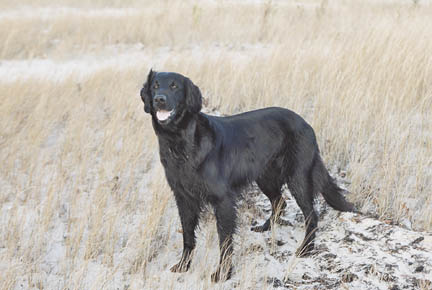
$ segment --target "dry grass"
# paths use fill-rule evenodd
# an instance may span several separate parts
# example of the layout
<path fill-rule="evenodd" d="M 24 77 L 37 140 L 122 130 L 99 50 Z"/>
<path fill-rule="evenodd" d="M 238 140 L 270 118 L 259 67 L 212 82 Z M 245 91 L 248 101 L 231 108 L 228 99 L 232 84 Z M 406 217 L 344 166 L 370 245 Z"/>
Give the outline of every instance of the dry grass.
<path fill-rule="evenodd" d="M 0 18 L 0 55 L 2 59 L 52 58 L 60 61 L 101 50 L 110 45 L 142 43 L 148 54 L 168 48 L 159 69 L 178 71 L 187 75 L 202 89 L 209 110 L 231 113 L 272 105 L 291 108 L 305 117 L 316 130 L 323 156 L 330 168 L 347 170 L 352 198 L 364 209 L 377 213 L 382 218 L 413 223 L 415 229 L 432 230 L 431 196 L 432 178 L 432 57 L 431 7 L 383 3 L 379 4 L 310 2 L 306 5 L 267 3 L 257 5 L 244 4 L 161 1 L 157 4 L 113 1 L 111 7 L 135 7 L 134 11 L 127 10 L 123 15 L 66 13 L 49 17 Z M 174 287 L 176 276 L 161 277 L 156 274 L 174 263 L 171 256 L 159 257 L 160 265 L 150 263 L 167 245 L 180 254 L 181 238 L 176 210 L 157 158 L 157 143 L 148 117 L 144 115 L 138 92 L 148 70 L 153 62 L 101 70 L 80 81 L 73 75 L 56 82 L 41 78 L 0 83 L 1 100 L 0 105 L 0 262 L 0 289 L 27 288 L 48 289 L 112 289 L 119 285 L 129 285 L 130 289 L 162 287 L 166 289 Z M 201 250 L 197 251 L 190 285 L 205 289 L 212 287 L 204 260 L 217 261 L 217 252 L 208 250 L 217 245 L 214 228 L 201 232 Z M 242 278 L 255 268 L 246 255 L 235 258 L 247 265 L 237 271 Z M 102 7 L 101 3 L 63 1 L 64 5 L 89 8 Z M 256 287 L 257 279 L 241 279 L 240 288 Z M 52 1 L 31 1 L 34 8 L 52 5 Z M 1 1 L 0 6 L 15 10 L 10 1 Z"/>

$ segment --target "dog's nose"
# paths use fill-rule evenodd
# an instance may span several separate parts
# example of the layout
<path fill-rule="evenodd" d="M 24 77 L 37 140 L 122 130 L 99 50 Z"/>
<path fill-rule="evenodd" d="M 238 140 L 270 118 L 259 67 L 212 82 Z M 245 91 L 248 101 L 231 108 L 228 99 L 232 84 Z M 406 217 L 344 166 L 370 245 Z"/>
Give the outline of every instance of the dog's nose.
<path fill-rule="evenodd" d="M 156 95 L 154 99 L 156 103 L 161 104 L 165 104 L 166 102 L 166 96 L 162 95 Z"/>

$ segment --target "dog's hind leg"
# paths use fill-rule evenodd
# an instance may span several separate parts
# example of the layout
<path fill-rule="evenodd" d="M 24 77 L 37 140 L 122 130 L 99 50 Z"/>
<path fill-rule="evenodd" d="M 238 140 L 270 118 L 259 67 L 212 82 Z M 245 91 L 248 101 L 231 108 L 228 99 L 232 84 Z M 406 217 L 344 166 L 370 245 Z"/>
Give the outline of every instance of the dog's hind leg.
<path fill-rule="evenodd" d="M 272 221 L 282 225 L 290 225 L 290 223 L 281 219 L 280 216 L 282 212 L 286 207 L 286 203 L 281 193 L 281 189 L 282 183 L 275 179 L 268 175 L 265 175 L 256 181 L 258 186 L 261 190 L 269 199 L 271 203 L 272 208 L 272 212 L 270 217 L 266 220 L 264 224 L 257 226 L 252 227 L 251 230 L 257 232 L 262 232 L 270 230 L 271 228 Z"/>
<path fill-rule="evenodd" d="M 296 256 L 306 256 L 310 254 L 314 247 L 315 232 L 317 228 L 318 221 L 318 217 L 314 209 L 313 204 L 314 197 L 315 195 L 313 183 L 307 170 L 298 170 L 294 176 L 289 180 L 287 184 L 289 189 L 291 193 L 295 199 L 303 214 L 305 219 L 305 224 L 306 230 L 305 237 L 301 245 L 296 252 Z"/>

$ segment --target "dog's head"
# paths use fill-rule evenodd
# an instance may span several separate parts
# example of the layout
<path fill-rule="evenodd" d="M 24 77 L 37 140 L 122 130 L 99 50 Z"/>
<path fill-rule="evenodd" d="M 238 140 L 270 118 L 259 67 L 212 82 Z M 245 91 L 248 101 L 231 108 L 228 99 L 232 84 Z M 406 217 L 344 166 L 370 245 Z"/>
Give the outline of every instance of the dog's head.
<path fill-rule="evenodd" d="M 144 102 L 144 111 L 151 114 L 161 125 L 167 125 L 183 116 L 188 112 L 195 114 L 201 110 L 202 104 L 202 98 L 201 93 L 198 87 L 194 85 L 190 79 L 177 73 L 167 72 L 157 72 L 150 70 L 146 82 L 141 90 L 140 94 L 143 102 Z"/>

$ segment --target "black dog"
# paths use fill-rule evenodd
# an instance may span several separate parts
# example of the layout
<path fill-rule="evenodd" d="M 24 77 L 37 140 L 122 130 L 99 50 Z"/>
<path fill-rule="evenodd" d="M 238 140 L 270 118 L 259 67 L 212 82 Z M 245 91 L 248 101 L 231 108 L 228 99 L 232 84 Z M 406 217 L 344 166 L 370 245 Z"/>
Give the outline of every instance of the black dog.
<path fill-rule="evenodd" d="M 316 194 L 320 191 L 328 203 L 334 208 L 340 211 L 353 211 L 353 205 L 345 200 L 340 189 L 332 180 L 321 159 L 314 131 L 298 114 L 286 109 L 273 107 L 244 113 L 227 117 L 210 116 L 200 112 L 202 105 L 202 98 L 199 88 L 193 84 L 191 80 L 177 73 L 156 72 L 151 70 L 140 94 L 144 103 L 144 111 L 152 115 L 152 123 L 159 142 L 160 158 L 165 170 L 167 180 L 174 194 L 182 224 L 184 249 L 179 263 L 170 268 L 174 272 L 183 272 L 188 270 L 195 245 L 195 230 L 204 206 L 210 203 L 214 208 L 220 245 L 220 263 L 217 270 L 212 276 L 213 281 L 230 278 L 232 270 L 231 260 L 233 235 L 236 227 L 236 203 L 241 189 L 255 181 L 264 194 L 270 199 L 273 208 L 271 216 L 263 225 L 251 228 L 255 231 L 265 231 L 270 229 L 272 220 L 281 222 L 279 210 L 287 207 L 281 193 L 281 187 L 286 184 L 304 214 L 306 225 L 306 236 L 301 246 L 296 253 L 300 256 L 310 253 L 314 246 L 313 242 L 318 219 L 313 207 L 313 201 Z"/>

